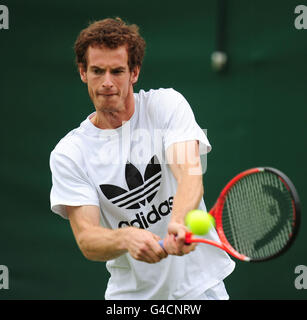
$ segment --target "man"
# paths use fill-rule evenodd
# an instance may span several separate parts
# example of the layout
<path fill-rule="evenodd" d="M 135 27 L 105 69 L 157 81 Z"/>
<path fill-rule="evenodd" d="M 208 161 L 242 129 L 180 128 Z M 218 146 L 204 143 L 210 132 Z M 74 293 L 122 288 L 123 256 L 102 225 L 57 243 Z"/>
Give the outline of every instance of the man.
<path fill-rule="evenodd" d="M 187 229 L 184 224 L 184 218 L 187 212 L 196 208 L 206 210 L 204 202 L 200 155 L 209 151 L 211 147 L 206 137 L 195 121 L 192 111 L 184 97 L 173 89 L 163 89 L 134 93 L 133 88 L 138 79 L 145 50 L 145 42 L 139 33 L 137 25 L 127 25 L 120 18 L 97 21 L 81 32 L 75 44 L 76 59 L 81 79 L 87 85 L 89 94 L 96 110 L 76 129 L 67 134 L 52 151 L 50 161 L 53 183 L 51 194 L 51 207 L 54 212 L 69 220 L 77 243 L 85 257 L 94 261 L 107 261 L 107 268 L 111 275 L 105 295 L 107 299 L 227 299 L 228 296 L 222 280 L 234 270 L 234 263 L 222 250 L 209 246 L 184 245 L 184 240 Z M 212 230 L 208 236 L 217 240 L 216 232 Z M 157 242 L 164 238 L 164 250 Z"/>

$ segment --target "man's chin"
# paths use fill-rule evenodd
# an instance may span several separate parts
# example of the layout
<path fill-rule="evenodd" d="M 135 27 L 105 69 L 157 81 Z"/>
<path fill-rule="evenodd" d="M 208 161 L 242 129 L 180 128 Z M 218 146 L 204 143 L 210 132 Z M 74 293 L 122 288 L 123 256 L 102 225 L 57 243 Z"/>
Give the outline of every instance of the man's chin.
<path fill-rule="evenodd" d="M 101 112 L 110 113 L 119 112 L 120 110 L 121 109 L 117 106 L 107 105 L 103 105 L 100 104 L 96 105 L 96 110 Z"/>

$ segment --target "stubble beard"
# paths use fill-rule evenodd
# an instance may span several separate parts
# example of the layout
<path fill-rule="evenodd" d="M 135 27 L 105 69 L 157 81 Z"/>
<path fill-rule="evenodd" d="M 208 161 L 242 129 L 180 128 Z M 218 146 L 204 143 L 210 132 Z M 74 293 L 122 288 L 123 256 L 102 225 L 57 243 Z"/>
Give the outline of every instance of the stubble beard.
<path fill-rule="evenodd" d="M 122 101 L 119 101 L 119 96 L 117 95 L 113 97 L 109 98 L 107 98 L 97 95 L 95 100 L 95 102 L 93 98 L 92 100 L 96 108 L 96 110 L 105 113 L 114 113 L 119 112 L 123 110 L 123 105 Z M 113 99 L 117 101 L 112 101 L 108 102 L 107 99 L 113 100 Z"/>

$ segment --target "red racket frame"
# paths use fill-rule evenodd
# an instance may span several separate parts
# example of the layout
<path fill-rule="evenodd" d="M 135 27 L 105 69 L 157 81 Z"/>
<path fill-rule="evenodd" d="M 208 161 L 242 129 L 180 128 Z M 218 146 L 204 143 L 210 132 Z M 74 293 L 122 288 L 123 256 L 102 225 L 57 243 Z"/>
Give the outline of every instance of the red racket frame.
<path fill-rule="evenodd" d="M 278 256 L 288 249 L 293 242 L 297 234 L 299 228 L 300 222 L 300 208 L 299 199 L 296 191 L 294 186 L 287 176 L 278 170 L 273 168 L 265 167 L 259 167 L 246 170 L 234 177 L 224 188 L 220 194 L 215 204 L 209 212 L 215 219 L 216 223 L 216 230 L 221 241 L 220 243 L 212 240 L 201 238 L 194 238 L 192 233 L 187 233 L 185 240 L 187 244 L 193 243 L 204 243 L 209 244 L 224 250 L 231 255 L 240 260 L 248 262 L 251 261 L 256 262 L 265 261 L 274 258 Z M 289 238 L 289 240 L 285 247 L 275 254 L 266 258 L 254 259 L 239 253 L 234 249 L 228 241 L 226 237 L 223 229 L 222 218 L 223 209 L 225 202 L 227 194 L 230 190 L 234 184 L 235 184 L 241 179 L 248 175 L 256 173 L 263 172 L 264 171 L 269 171 L 277 175 L 284 184 L 289 191 L 292 197 L 293 212 L 294 216 L 293 219 L 295 223 L 293 227 L 293 231 Z"/>

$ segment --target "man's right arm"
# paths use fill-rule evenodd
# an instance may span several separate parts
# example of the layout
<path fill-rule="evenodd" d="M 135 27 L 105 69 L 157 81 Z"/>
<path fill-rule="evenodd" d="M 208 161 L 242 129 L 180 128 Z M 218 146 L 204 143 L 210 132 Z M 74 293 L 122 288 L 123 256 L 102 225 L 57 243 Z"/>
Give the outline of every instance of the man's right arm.
<path fill-rule="evenodd" d="M 137 260 L 149 263 L 155 263 L 166 257 L 167 253 L 162 249 L 158 243 L 160 237 L 146 230 L 132 227 L 127 227 L 113 230 L 100 226 L 100 209 L 96 206 L 87 205 L 85 206 L 66 206 L 66 209 L 72 230 L 80 250 L 87 259 L 95 261 L 105 261 L 114 259 L 125 253 L 129 252 L 132 257 Z"/>

